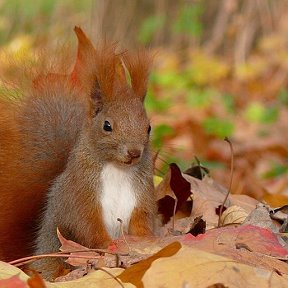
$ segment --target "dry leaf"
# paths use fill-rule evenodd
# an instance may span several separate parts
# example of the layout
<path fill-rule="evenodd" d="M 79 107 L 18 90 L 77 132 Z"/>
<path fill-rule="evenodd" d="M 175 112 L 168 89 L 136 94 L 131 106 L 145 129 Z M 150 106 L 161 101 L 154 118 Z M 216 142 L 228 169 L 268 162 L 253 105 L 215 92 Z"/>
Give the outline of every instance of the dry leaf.
<path fill-rule="evenodd" d="M 194 217 L 202 216 L 205 221 L 207 225 L 207 229 L 217 227 L 218 221 L 218 216 L 216 212 L 217 207 L 223 204 L 224 199 L 227 193 L 227 190 L 216 182 L 210 177 L 206 177 L 201 180 L 195 178 L 184 174 L 184 178 L 191 184 L 191 191 L 193 194 L 193 207 L 191 216 Z M 255 208 L 258 201 L 248 196 L 244 195 L 229 195 L 227 200 L 225 203 L 225 207 L 229 207 L 235 205 L 239 206 L 249 213 Z"/>
<path fill-rule="evenodd" d="M 146 272 L 142 279 L 143 283 L 145 287 L 183 287 L 185 282 L 186 287 L 200 288 L 219 283 L 223 283 L 224 286 L 231 287 L 247 288 L 262 287 L 287 287 L 288 283 L 288 275 L 279 276 L 275 271 L 255 267 L 237 262 L 225 257 L 202 251 L 189 247 L 184 246 L 173 256 L 168 258 L 161 258 L 151 264 L 151 267 Z"/>
<path fill-rule="evenodd" d="M 95 271 L 82 278 L 75 280 L 67 282 L 56 283 L 52 283 L 45 281 L 46 287 L 49 288 L 74 288 L 85 287 L 118 288 L 120 287 L 118 282 L 105 272 L 101 271 Z M 29 278 L 26 274 L 19 269 L 15 267 L 4 262 L 0 262 L 0 283 L 8 283 L 9 278 L 13 280 L 17 281 L 16 278 L 20 279 L 25 286 L 18 286 L 21 288 L 26 288 L 28 287 L 26 283 Z M 112 269 L 106 268 L 107 271 L 115 276 L 121 273 L 124 269 L 116 268 Z M 11 288 L 18 288 L 16 284 L 20 281 L 16 282 L 10 282 L 15 286 L 11 286 Z M 128 283 L 123 285 L 128 288 L 131 287 L 136 287 Z M 4 286 L 5 288 L 8 287 L 10 286 Z M 1 288 L 4 287 L 0 285 Z"/>
<path fill-rule="evenodd" d="M 251 225 L 243 225 L 245 226 L 233 227 L 229 226 L 210 230 L 205 233 L 195 237 L 190 234 L 185 235 L 180 237 L 176 237 L 182 244 L 205 251 L 213 253 L 233 259 L 238 262 L 268 269 L 280 271 L 281 273 L 288 274 L 288 267 L 286 263 L 278 260 L 278 258 L 283 259 L 288 259 L 288 251 L 279 240 L 276 235 L 269 230 Z"/>
<path fill-rule="evenodd" d="M 231 196 L 230 194 L 231 204 L 231 205 L 235 205 L 240 207 L 242 208 L 248 213 L 252 212 L 256 207 L 256 206 L 259 202 L 259 201 L 247 195 L 242 195 L 232 194 Z"/>
<path fill-rule="evenodd" d="M 181 247 L 181 245 L 179 242 L 175 242 L 170 244 L 158 252 L 154 255 L 134 265 L 127 269 L 118 276 L 118 277 L 122 282 L 127 283 L 131 283 L 135 285 L 135 286 L 139 288 L 144 287 L 143 284 L 142 279 L 145 274 L 149 269 L 152 263 L 155 261 L 164 257 L 164 258 L 168 257 L 168 259 L 175 254 L 176 254 Z M 149 287 L 156 287 L 154 286 L 146 286 Z"/>
<path fill-rule="evenodd" d="M 204 234 L 206 230 L 206 223 L 202 218 L 201 216 L 195 218 L 191 228 L 188 232 L 189 233 L 193 235 L 194 236 L 196 236 L 200 234 Z"/>
<path fill-rule="evenodd" d="M 227 192 L 224 188 L 217 184 L 210 178 L 206 177 L 202 180 L 197 179 L 193 177 L 187 175 L 183 175 L 187 181 L 191 184 L 191 191 L 193 194 L 193 207 L 191 216 L 194 217 L 203 216 L 203 220 L 205 220 L 207 224 L 207 228 L 216 227 L 218 223 L 218 216 L 216 213 L 216 208 L 223 203 L 225 196 Z M 226 203 L 227 207 L 231 205 L 231 200 L 229 196 Z"/>
<path fill-rule="evenodd" d="M 57 229 L 57 235 L 59 240 L 61 244 L 60 251 L 65 252 L 69 252 L 71 256 L 75 257 L 69 257 L 65 262 L 75 267 L 81 266 L 85 266 L 87 265 L 87 261 L 90 259 L 96 261 L 101 261 L 102 257 L 99 253 L 91 251 L 92 250 L 75 242 L 74 241 L 65 239 L 63 235 L 60 232 L 58 228 Z M 82 250 L 87 250 L 87 252 L 84 251 L 80 252 L 76 252 L 70 253 L 72 251 L 79 251 Z M 81 256 L 85 256 L 86 257 L 91 257 L 88 259 L 82 258 L 81 258 Z M 80 256 L 80 257 L 76 258 L 75 256 Z"/>
<path fill-rule="evenodd" d="M 163 217 L 163 224 L 167 223 L 174 214 L 174 209 L 176 213 L 182 206 L 186 201 L 191 194 L 190 187 L 190 183 L 183 177 L 179 168 L 175 163 L 172 163 L 169 170 L 165 176 L 162 182 L 157 186 L 156 191 L 158 203 L 158 211 Z M 175 208 L 175 203 L 176 205 L 176 211 Z"/>
<path fill-rule="evenodd" d="M 96 287 L 103 288 L 119 288 L 120 286 L 118 282 L 112 277 L 106 273 L 100 270 L 98 270 L 90 273 L 84 277 L 66 282 L 49 283 L 49 287 L 48 285 L 47 288 L 70 288 L 89 287 L 98 288 Z M 111 269 L 107 268 L 104 269 L 116 277 L 125 269 L 115 268 Z M 135 287 L 135 286 L 129 283 L 125 284 L 122 285 L 126 288 L 130 288 Z"/>
<path fill-rule="evenodd" d="M 275 225 L 270 216 L 269 209 L 269 207 L 261 203 L 257 205 L 256 209 L 253 210 L 248 216 L 244 222 L 244 224 L 249 224 L 264 228 L 270 229 L 272 231 L 276 233 L 279 232 L 279 228 Z"/>
<path fill-rule="evenodd" d="M 16 277 L 22 281 L 22 282 L 26 283 L 29 278 L 29 276 L 27 275 L 19 269 L 14 266 L 10 265 L 7 263 L 0 261 L 0 281 L 9 279 L 10 278 L 16 275 L 18 276 Z M 26 287 L 28 286 L 23 286 Z"/>
<path fill-rule="evenodd" d="M 244 209 L 238 206 L 234 205 L 232 206 L 231 206 L 224 211 L 221 216 L 220 221 L 221 226 L 223 226 L 231 224 L 242 224 L 245 220 L 247 218 L 248 214 Z"/>
<path fill-rule="evenodd" d="M 6 279 L 0 280 L 0 288 L 27 288 L 27 286 L 26 282 L 23 281 L 16 275 Z"/>

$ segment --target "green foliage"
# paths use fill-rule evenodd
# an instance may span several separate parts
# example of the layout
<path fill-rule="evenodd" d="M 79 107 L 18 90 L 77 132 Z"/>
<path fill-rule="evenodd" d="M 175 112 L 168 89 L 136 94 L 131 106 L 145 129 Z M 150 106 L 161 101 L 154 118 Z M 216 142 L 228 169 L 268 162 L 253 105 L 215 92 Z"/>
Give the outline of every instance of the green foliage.
<path fill-rule="evenodd" d="M 164 137 L 170 136 L 174 134 L 174 130 L 169 126 L 165 124 L 161 124 L 152 128 L 152 144 L 154 148 L 158 148 L 157 149 L 162 147 Z"/>
<path fill-rule="evenodd" d="M 66 25 L 70 27 L 75 24 L 70 22 L 82 12 L 87 13 L 88 9 L 91 8 L 91 0 L 84 0 L 80 1 L 76 0 L 71 1 L 69 0 L 58 1 L 54 0 L 21 1 L 17 0 L 7 0 L 5 1 L 1 1 L 0 8 L 0 43 L 4 44 L 13 34 L 14 38 L 17 34 L 37 34 L 41 32 L 41 35 L 45 35 L 46 30 L 50 30 L 53 25 L 63 28 Z M 57 21 L 55 21 L 54 17 L 57 17 Z"/>
<path fill-rule="evenodd" d="M 283 166 L 285 165 L 274 164 L 272 168 L 263 175 L 264 178 L 273 178 L 278 177 L 284 175 L 288 173 L 288 165 Z"/>
<path fill-rule="evenodd" d="M 218 137 L 221 138 L 228 137 L 232 135 L 234 131 L 234 124 L 225 120 L 218 118 L 214 117 L 210 117 L 210 118 L 205 119 L 202 124 L 203 124 L 203 127 L 207 134 L 213 135 Z"/>
<path fill-rule="evenodd" d="M 257 57 L 259 58 L 253 58 L 248 62 L 246 62 L 236 66 L 235 71 L 235 77 L 240 80 L 242 81 L 249 80 L 251 81 L 256 78 L 260 76 L 267 68 L 268 62 L 264 59 Z"/>
<path fill-rule="evenodd" d="M 223 103 L 225 107 L 227 112 L 232 113 L 234 113 L 236 110 L 235 104 L 235 100 L 233 96 L 234 95 L 228 94 L 224 94 L 222 97 Z"/>
<path fill-rule="evenodd" d="M 265 124 L 269 124 L 275 122 L 278 118 L 278 108 L 274 106 L 270 107 L 265 107 L 262 103 L 258 102 L 253 102 L 249 104 L 244 112 L 244 115 L 247 120 L 252 122 L 256 122 Z"/>
<path fill-rule="evenodd" d="M 177 33 L 183 33 L 189 35 L 187 36 L 199 37 L 202 35 L 203 27 L 201 20 L 201 16 L 203 15 L 203 6 L 202 1 L 198 1 L 194 3 L 192 4 L 194 5 L 185 5 L 180 9 L 179 14 L 179 15 L 176 20 L 173 24 L 173 30 Z"/>
<path fill-rule="evenodd" d="M 187 91 L 186 101 L 189 106 L 203 108 L 209 107 L 213 98 L 213 95 L 214 97 L 216 91 L 212 89 L 196 88 L 192 88 Z"/>
<path fill-rule="evenodd" d="M 143 44 L 147 44 L 148 43 L 152 40 L 155 33 L 155 32 L 163 26 L 165 22 L 165 17 L 163 16 L 156 16 L 154 15 L 149 17 L 145 20 L 140 28 L 140 30 L 138 36 L 138 41 Z"/>
<path fill-rule="evenodd" d="M 186 71 L 188 75 L 187 75 L 194 84 L 200 86 L 212 84 L 224 78 L 228 75 L 229 68 L 226 64 L 214 57 L 209 56 L 203 53 L 197 52 L 198 53 L 193 53 L 191 61 L 188 66 Z"/>
<path fill-rule="evenodd" d="M 160 73 L 153 73 L 151 76 L 151 81 L 158 85 L 159 85 L 164 88 L 170 88 L 177 89 L 186 88 L 188 84 L 189 80 L 187 76 L 183 73 L 177 73 L 177 71 L 163 71 Z"/>
<path fill-rule="evenodd" d="M 169 155 L 167 158 L 165 155 L 165 162 L 161 168 L 161 169 L 160 173 L 163 174 L 162 176 L 166 174 L 169 168 L 169 164 L 172 163 L 176 163 L 178 167 L 179 167 L 181 171 L 184 171 L 191 166 L 191 161 L 183 160 L 185 159 L 180 159 L 172 155 Z M 160 153 L 161 155 L 161 151 L 160 149 Z"/>
<path fill-rule="evenodd" d="M 282 88 L 279 93 L 278 96 L 278 100 L 280 103 L 281 104 L 287 106 L 288 106 L 288 90 L 286 88 Z"/>
<path fill-rule="evenodd" d="M 210 171 L 218 169 L 223 169 L 225 168 L 225 164 L 222 163 L 217 161 L 208 161 L 204 159 L 205 160 L 201 160 L 201 165 L 202 165 L 208 169 Z"/>
<path fill-rule="evenodd" d="M 151 88 L 149 90 L 148 88 L 147 95 L 145 101 L 145 106 L 148 112 L 154 111 L 155 112 L 163 112 L 167 110 L 171 105 L 171 101 L 168 100 L 170 99 L 162 99 L 164 98 L 158 99 L 156 96 L 153 92 Z"/>

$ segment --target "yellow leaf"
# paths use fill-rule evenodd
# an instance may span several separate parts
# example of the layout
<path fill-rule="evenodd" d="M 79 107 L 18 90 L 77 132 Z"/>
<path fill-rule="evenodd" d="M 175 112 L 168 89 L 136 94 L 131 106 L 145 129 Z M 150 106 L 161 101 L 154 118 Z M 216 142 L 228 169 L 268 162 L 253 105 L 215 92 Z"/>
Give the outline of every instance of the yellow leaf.
<path fill-rule="evenodd" d="M 145 287 L 187 287 L 200 288 L 215 284 L 216 283 L 221 283 L 225 286 L 230 287 L 248 288 L 261 287 L 288 287 L 288 275 L 278 275 L 275 271 L 271 271 L 239 263 L 228 258 L 205 252 L 189 247 L 183 246 L 177 253 L 171 257 L 165 258 L 160 258 L 152 263 L 150 269 L 146 271 L 146 272 L 142 279 Z"/>
<path fill-rule="evenodd" d="M 236 224 L 242 224 L 245 220 L 247 218 L 248 214 L 244 209 L 238 206 L 234 205 L 225 210 L 221 216 L 220 221 L 221 225 Z"/>

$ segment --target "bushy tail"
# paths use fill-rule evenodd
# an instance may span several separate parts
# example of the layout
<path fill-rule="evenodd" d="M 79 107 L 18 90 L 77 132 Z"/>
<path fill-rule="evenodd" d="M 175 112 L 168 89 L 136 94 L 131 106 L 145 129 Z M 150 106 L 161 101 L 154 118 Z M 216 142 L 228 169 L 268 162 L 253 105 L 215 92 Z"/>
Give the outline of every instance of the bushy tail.
<path fill-rule="evenodd" d="M 90 76 L 95 72 L 95 64 L 89 54 L 94 55 L 94 47 L 80 28 L 76 28 L 79 46 L 76 63 L 70 74 L 41 73 L 30 75 L 30 86 L 22 89 L 21 97 L 7 97 L 6 93 L 1 90 L 0 101 L 0 227 L 0 260 L 9 260 L 25 256 L 32 252 L 34 235 L 41 210 L 44 206 L 45 196 L 52 182 L 64 169 L 70 152 L 77 140 L 82 127 L 90 108 L 89 92 L 93 84 L 94 78 Z"/>
<path fill-rule="evenodd" d="M 47 190 L 57 175 L 62 172 L 65 167 L 69 154 L 77 139 L 88 111 L 86 100 L 79 96 L 79 92 L 65 82 L 52 84 L 47 82 L 41 89 L 34 89 L 29 95 L 17 100 L 0 98 L 0 183 L 0 259 L 5 260 L 16 258 L 29 253 L 32 246 L 33 231 L 36 226 L 35 220 L 38 218 Z M 30 247 L 21 246 L 21 243 L 31 243 Z M 1 252 L 3 246 L 5 251 Z"/>

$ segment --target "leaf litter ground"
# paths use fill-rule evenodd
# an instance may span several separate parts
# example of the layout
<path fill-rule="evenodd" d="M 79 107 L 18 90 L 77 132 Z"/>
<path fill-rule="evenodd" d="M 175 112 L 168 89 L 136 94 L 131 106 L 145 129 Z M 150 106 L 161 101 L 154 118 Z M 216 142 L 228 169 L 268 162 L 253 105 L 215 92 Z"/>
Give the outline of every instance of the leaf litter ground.
<path fill-rule="evenodd" d="M 112 242 L 107 250 L 101 251 L 88 249 L 63 237 L 59 231 L 58 236 L 62 244 L 61 251 L 72 256 L 66 261 L 77 268 L 68 275 L 60 277 L 57 282 L 53 283 L 46 282 L 36 273 L 32 279 L 17 268 L 4 262 L 0 262 L 0 282 L 0 287 L 132 287 L 214 287 L 245 287 L 288 287 L 288 253 L 287 234 L 279 232 L 280 226 L 279 222 L 270 218 L 271 214 L 278 212 L 245 195 L 229 195 L 222 218 L 222 227 L 217 227 L 218 219 L 217 208 L 222 204 L 227 191 L 212 179 L 206 176 L 201 180 L 181 173 L 177 165 L 172 164 L 169 171 L 157 188 L 159 208 L 158 231 L 155 237 L 138 237 L 127 235 Z M 200 230 L 192 230 L 200 223 Z M 287 218 L 286 210 L 284 206 L 283 211 Z"/>

